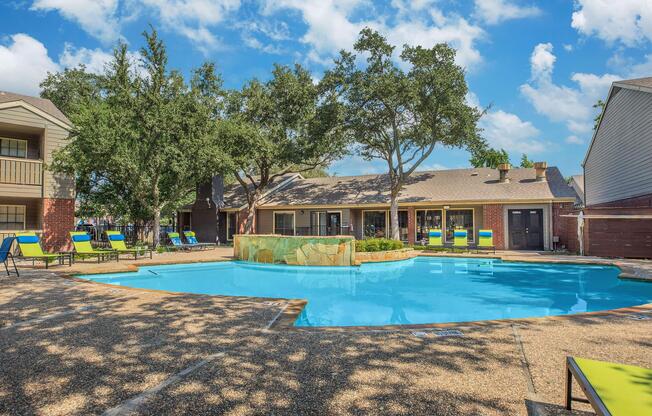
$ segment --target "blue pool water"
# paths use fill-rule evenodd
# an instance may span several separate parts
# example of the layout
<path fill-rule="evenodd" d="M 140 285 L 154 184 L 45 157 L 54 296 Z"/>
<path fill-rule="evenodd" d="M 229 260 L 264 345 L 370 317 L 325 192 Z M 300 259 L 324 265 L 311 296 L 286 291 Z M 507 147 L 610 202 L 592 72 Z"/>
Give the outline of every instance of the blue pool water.
<path fill-rule="evenodd" d="M 363 264 L 359 267 L 313 267 L 270 265 L 241 262 L 225 262 L 141 267 L 137 273 L 80 276 L 91 280 L 132 287 L 203 294 L 307 299 L 308 303 L 294 325 L 301 326 L 344 326 L 435 323 L 560 315 L 605 310 L 652 302 L 652 283 L 617 279 L 619 268 L 607 266 L 567 265 L 508 262 L 490 259 L 454 258 L 430 258 L 423 257 L 399 262 Z"/>

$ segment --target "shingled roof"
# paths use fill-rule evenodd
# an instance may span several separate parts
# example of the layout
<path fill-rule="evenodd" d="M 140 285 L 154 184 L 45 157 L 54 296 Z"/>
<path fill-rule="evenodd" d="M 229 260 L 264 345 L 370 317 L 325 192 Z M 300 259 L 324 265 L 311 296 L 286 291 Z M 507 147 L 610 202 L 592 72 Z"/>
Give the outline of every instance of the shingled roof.
<path fill-rule="evenodd" d="M 17 101 L 22 101 L 44 112 L 68 125 L 72 125 L 71 121 L 48 99 L 23 95 L 4 91 L 0 91 L 0 103 L 12 102 Z"/>
<path fill-rule="evenodd" d="M 436 203 L 549 201 L 556 200 L 574 201 L 577 196 L 556 167 L 548 167 L 547 172 L 547 182 L 536 182 L 534 169 L 520 168 L 510 170 L 508 174 L 510 181 L 506 183 L 500 183 L 498 170 L 487 168 L 460 169 L 416 172 L 411 177 L 399 197 L 399 203 Z M 269 196 L 261 206 L 266 207 L 280 206 L 359 205 L 384 205 L 390 202 L 387 175 L 363 175 L 365 176 L 327 177 L 295 180 L 285 187 Z"/>
<path fill-rule="evenodd" d="M 622 80 L 612 83 L 617 86 L 631 86 L 643 88 L 652 89 L 652 77 L 645 77 L 643 78 L 639 78 L 626 80 Z"/>

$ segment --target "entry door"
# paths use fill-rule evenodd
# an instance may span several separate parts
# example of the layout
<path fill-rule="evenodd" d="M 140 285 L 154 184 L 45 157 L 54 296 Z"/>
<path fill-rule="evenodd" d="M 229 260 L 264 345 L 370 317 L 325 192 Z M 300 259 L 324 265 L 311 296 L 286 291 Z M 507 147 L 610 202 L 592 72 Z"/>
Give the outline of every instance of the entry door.
<path fill-rule="evenodd" d="M 519 210 L 508 210 L 508 221 L 510 244 L 510 249 L 523 250 L 543 250 L 543 209 L 521 209 Z"/>
<path fill-rule="evenodd" d="M 341 219 L 341 215 L 339 212 L 335 213 L 336 212 L 331 212 L 327 214 L 327 235 L 340 235 Z"/>

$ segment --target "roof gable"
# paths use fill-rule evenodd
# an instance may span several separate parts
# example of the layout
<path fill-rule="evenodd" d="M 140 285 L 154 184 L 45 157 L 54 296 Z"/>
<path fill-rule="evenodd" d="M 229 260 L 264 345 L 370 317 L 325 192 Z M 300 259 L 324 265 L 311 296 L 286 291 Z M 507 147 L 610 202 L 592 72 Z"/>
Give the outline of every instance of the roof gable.
<path fill-rule="evenodd" d="M 4 91 L 0 91 L 0 109 L 18 107 L 16 106 L 22 107 L 68 130 L 72 130 L 72 123 L 50 100 L 41 98 L 22 95 Z"/>

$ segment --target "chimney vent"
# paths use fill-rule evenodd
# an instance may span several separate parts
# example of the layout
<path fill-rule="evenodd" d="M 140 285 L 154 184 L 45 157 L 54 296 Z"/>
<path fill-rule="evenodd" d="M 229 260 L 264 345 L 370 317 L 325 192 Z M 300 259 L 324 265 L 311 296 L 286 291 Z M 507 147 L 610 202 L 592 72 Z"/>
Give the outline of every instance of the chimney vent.
<path fill-rule="evenodd" d="M 504 164 L 499 164 L 497 168 L 498 168 L 500 176 L 500 183 L 507 183 L 511 180 L 506 176 L 511 168 L 510 164 L 506 163 L 502 163 Z"/>
<path fill-rule="evenodd" d="M 536 162 L 535 161 L 534 166 L 536 173 L 536 181 L 540 182 L 544 182 L 547 181 L 546 175 L 547 163 L 547 162 L 543 161 L 545 162 Z"/>

